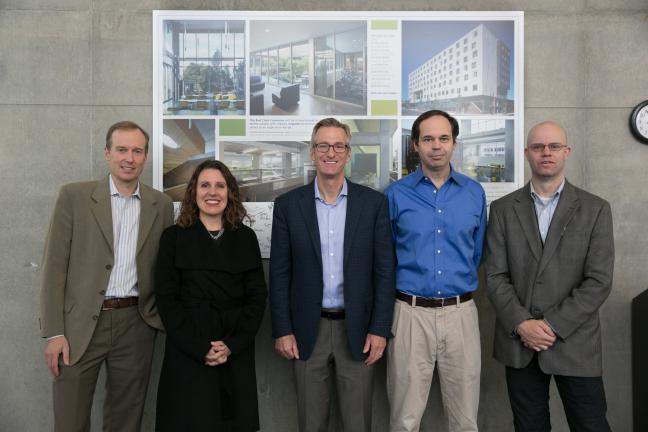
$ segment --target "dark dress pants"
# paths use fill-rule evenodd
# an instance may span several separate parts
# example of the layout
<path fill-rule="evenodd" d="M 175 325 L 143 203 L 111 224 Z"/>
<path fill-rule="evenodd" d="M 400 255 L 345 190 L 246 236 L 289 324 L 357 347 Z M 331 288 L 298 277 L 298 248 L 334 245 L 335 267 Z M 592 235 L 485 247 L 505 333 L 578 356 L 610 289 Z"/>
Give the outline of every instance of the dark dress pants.
<path fill-rule="evenodd" d="M 344 319 L 336 320 L 321 318 L 319 331 L 314 350 L 308 360 L 293 360 L 298 402 L 299 432 L 325 432 L 329 430 L 329 417 L 332 386 L 336 386 L 339 412 L 341 419 L 343 432 L 371 432 L 374 365 L 367 365 L 362 361 L 354 360 L 348 347 Z"/>
<path fill-rule="evenodd" d="M 545 432 L 551 430 L 549 406 L 549 388 L 552 375 L 546 374 L 540 369 L 536 353 L 528 367 L 518 369 L 506 366 L 506 375 L 509 397 L 514 418 L 515 432 Z M 602 377 L 581 377 L 553 375 L 562 401 L 569 427 L 571 432 L 607 432 L 612 431 L 606 419 L 606 402 Z"/>

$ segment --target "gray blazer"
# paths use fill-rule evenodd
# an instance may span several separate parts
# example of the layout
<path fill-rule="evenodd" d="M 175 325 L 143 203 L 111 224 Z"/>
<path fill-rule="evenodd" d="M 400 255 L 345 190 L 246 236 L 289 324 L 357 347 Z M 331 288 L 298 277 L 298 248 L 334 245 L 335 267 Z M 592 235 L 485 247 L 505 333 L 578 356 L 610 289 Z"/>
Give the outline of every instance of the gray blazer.
<path fill-rule="evenodd" d="M 42 336 L 47 337 L 62 334 L 66 336 L 70 345 L 70 365 L 76 364 L 87 348 L 97 323 L 114 258 L 111 203 L 108 177 L 98 181 L 68 184 L 62 187 L 53 214 L 45 247 L 42 268 L 42 284 L 40 296 L 40 323 Z M 157 254 L 160 236 L 163 230 L 173 223 L 173 205 L 169 197 L 140 183 L 141 208 L 136 257 L 139 297 L 139 311 L 144 321 L 154 328 L 163 329 L 155 303 L 153 285 L 153 269 Z"/>
<path fill-rule="evenodd" d="M 524 347 L 514 331 L 518 324 L 529 318 L 545 318 L 558 335 L 555 344 L 546 351 L 540 352 L 538 357 L 540 368 L 549 374 L 589 377 L 602 375 L 601 334 L 598 310 L 611 291 L 614 260 L 613 230 L 611 210 L 608 202 L 566 182 L 554 215 L 543 248 L 529 185 L 491 203 L 486 240 L 485 262 L 488 294 L 496 312 L 494 357 L 505 365 L 516 368 L 527 367 L 535 351 Z"/>

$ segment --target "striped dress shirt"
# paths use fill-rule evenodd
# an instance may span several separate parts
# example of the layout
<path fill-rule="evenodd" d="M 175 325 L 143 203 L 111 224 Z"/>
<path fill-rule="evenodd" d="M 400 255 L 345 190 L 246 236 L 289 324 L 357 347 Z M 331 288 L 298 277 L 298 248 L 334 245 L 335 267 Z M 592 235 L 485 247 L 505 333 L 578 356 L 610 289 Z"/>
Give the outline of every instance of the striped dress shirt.
<path fill-rule="evenodd" d="M 114 262 L 106 292 L 106 297 L 125 297 L 138 296 L 136 258 L 136 251 L 141 207 L 139 182 L 134 193 L 128 196 L 120 194 L 111 175 L 109 181 L 110 185 L 113 237 Z"/>

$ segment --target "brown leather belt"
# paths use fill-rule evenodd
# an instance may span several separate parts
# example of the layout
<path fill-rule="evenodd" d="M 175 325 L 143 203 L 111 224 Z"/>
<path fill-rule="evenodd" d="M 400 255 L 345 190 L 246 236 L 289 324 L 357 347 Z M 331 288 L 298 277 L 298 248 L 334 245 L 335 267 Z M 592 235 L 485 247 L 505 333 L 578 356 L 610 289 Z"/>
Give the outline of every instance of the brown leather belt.
<path fill-rule="evenodd" d="M 412 296 L 400 291 L 396 291 L 396 298 L 405 302 L 412 306 L 416 306 L 432 308 L 437 308 L 446 306 L 457 305 L 457 297 L 441 298 L 429 298 L 416 296 Z M 459 304 L 473 299 L 472 292 L 470 292 L 459 296 Z"/>
<path fill-rule="evenodd" d="M 125 297 L 123 298 L 108 298 L 104 300 L 102 306 L 102 310 L 107 310 L 118 309 L 126 307 L 134 306 L 138 304 L 138 297 Z"/>

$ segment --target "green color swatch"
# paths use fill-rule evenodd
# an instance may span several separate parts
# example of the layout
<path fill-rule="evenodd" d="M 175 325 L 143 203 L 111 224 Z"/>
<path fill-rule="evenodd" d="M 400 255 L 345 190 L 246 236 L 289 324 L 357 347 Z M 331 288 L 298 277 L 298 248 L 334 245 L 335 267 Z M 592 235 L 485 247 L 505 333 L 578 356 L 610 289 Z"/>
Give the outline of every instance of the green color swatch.
<path fill-rule="evenodd" d="M 371 115 L 380 116 L 384 116 L 388 115 L 393 116 L 397 115 L 398 109 L 397 100 L 371 100 Z"/>
<path fill-rule="evenodd" d="M 375 20 L 371 22 L 371 26 L 372 30 L 397 30 L 398 28 L 398 21 L 394 20 Z"/>
<path fill-rule="evenodd" d="M 224 136 L 246 136 L 246 126 L 245 119 L 220 119 L 219 122 L 219 135 Z"/>

